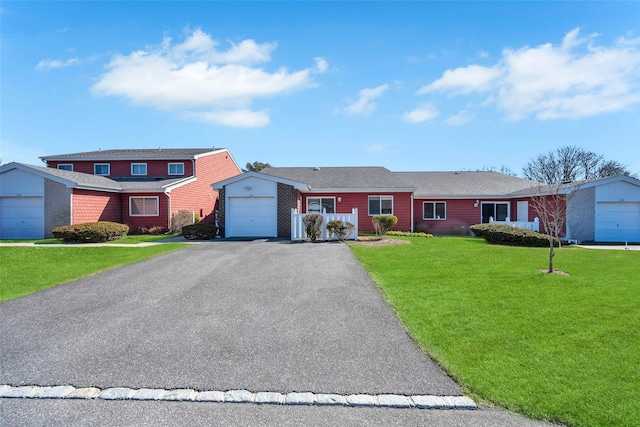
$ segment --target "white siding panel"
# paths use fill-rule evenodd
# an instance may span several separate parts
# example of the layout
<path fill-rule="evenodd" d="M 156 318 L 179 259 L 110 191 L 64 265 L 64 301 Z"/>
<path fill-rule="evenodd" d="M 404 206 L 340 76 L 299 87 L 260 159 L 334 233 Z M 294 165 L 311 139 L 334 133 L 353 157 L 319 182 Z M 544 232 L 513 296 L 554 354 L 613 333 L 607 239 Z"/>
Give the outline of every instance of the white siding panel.
<path fill-rule="evenodd" d="M 627 182 L 617 182 L 609 184 L 596 186 L 596 202 L 618 202 L 622 201 L 627 202 L 640 202 L 640 187 Z"/>
<path fill-rule="evenodd" d="M 25 196 L 44 196 L 44 178 L 29 173 L 21 170 L 14 169 L 6 172 L 0 175 L 0 196 L 16 196 L 20 197 Z"/>
<path fill-rule="evenodd" d="M 225 194 L 229 197 L 274 197 L 277 193 L 277 183 L 272 181 L 267 180 L 256 177 L 250 177 L 225 186 Z"/>

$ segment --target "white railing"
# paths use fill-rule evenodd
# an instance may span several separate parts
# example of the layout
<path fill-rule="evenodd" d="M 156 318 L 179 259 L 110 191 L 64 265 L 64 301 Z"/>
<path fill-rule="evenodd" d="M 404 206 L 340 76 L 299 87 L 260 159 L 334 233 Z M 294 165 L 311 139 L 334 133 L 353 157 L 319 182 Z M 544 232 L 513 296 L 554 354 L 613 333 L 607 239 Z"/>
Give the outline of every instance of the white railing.
<path fill-rule="evenodd" d="M 325 240 L 336 240 L 336 236 L 330 236 L 326 228 L 327 223 L 331 221 L 338 220 L 350 223 L 355 227 L 344 237 L 348 240 L 358 240 L 358 209 L 354 208 L 351 213 L 340 214 L 340 213 L 327 214 L 324 208 L 322 213 L 323 223 L 319 238 Z M 298 240 L 306 238 L 305 228 L 302 219 L 307 213 L 297 213 L 297 209 L 293 208 L 291 214 L 291 240 Z"/>
<path fill-rule="evenodd" d="M 489 223 L 493 223 L 502 224 L 534 231 L 539 232 L 539 219 L 540 218 L 536 217 L 533 222 L 514 221 L 510 221 L 510 217 L 505 217 L 505 221 L 495 221 L 491 216 L 489 219 Z"/>

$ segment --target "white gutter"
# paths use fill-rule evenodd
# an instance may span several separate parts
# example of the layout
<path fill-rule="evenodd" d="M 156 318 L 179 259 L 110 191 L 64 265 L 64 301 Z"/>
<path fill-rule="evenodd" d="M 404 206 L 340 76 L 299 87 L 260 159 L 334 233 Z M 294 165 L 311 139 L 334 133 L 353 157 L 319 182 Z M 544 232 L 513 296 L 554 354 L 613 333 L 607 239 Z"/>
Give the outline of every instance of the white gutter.
<path fill-rule="evenodd" d="M 414 232 L 414 193 L 411 193 L 410 199 L 411 201 L 411 211 L 410 209 L 411 215 L 411 232 Z"/>

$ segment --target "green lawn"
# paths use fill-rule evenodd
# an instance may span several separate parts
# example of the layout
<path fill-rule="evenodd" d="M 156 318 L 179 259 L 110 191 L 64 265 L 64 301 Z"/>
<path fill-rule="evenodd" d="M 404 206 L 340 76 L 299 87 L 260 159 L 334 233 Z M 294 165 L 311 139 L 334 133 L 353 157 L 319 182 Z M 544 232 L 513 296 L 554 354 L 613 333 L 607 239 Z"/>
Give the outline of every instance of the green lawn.
<path fill-rule="evenodd" d="M 134 244 L 146 242 L 152 242 L 177 237 L 174 235 L 128 235 L 121 239 L 113 241 L 105 242 L 105 244 Z M 48 238 L 50 239 L 24 240 L 10 240 L 4 239 L 0 240 L 0 243 L 24 243 L 47 244 L 65 244 L 61 239 Z"/>
<path fill-rule="evenodd" d="M 30 247 L 0 247 L 0 302 L 13 299 L 111 268 L 143 260 L 164 253 L 186 247 L 182 244 L 167 243 L 167 244 L 144 247 L 83 247 L 79 245 L 67 247 L 46 247 L 46 245 Z"/>
<path fill-rule="evenodd" d="M 640 252 L 627 251 L 594 250 L 568 247 L 556 251 L 555 267 L 571 274 L 567 276 L 541 274 L 538 269 L 546 268 L 548 249 L 489 245 L 479 238 L 411 238 L 411 245 L 387 247 L 352 246 L 352 250 L 365 266 L 416 341 L 474 397 L 535 418 L 577 426 L 637 426 L 640 419 Z"/>

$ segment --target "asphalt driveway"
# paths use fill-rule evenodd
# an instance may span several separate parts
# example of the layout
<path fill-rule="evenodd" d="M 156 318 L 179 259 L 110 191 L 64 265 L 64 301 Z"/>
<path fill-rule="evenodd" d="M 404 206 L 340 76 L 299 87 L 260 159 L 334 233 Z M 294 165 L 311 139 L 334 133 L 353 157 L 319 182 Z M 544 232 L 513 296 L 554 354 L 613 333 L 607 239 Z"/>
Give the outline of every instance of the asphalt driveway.
<path fill-rule="evenodd" d="M 0 356 L 2 360 L 0 384 L 23 385 L 51 385 L 70 384 L 77 387 L 184 388 L 211 390 L 246 389 L 256 391 L 339 393 L 462 395 L 462 390 L 416 347 L 345 244 L 295 244 L 285 241 L 256 240 L 251 242 L 223 241 L 195 246 L 139 263 L 99 274 L 0 305 Z"/>

